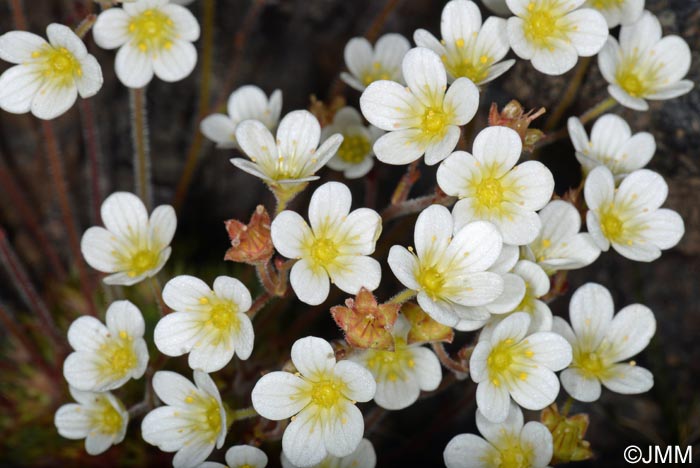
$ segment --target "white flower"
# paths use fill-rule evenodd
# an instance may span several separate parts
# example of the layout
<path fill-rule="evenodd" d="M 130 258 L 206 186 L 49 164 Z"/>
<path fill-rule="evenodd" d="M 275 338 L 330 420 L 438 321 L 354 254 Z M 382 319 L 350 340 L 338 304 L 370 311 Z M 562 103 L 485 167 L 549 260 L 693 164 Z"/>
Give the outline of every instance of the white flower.
<path fill-rule="evenodd" d="M 282 107 L 282 94 L 280 90 L 275 90 L 268 99 L 264 92 L 259 87 L 252 85 L 246 85 L 235 90 L 230 96 L 227 103 L 227 109 L 228 115 L 218 113 L 210 115 L 203 119 L 200 124 L 200 129 L 205 136 L 216 143 L 217 148 L 236 148 L 235 130 L 238 124 L 246 120 L 256 120 L 261 122 L 271 131 L 275 130 L 279 121 Z"/>
<path fill-rule="evenodd" d="M 410 48 L 410 42 L 400 34 L 390 33 L 384 35 L 377 40 L 374 50 L 367 39 L 360 37 L 352 38 L 347 44 L 344 50 L 344 57 L 346 65 L 350 73 L 342 72 L 340 76 L 343 81 L 356 90 L 362 91 L 372 82 L 380 80 L 390 80 L 403 83 L 401 68 L 401 62 Z"/>
<path fill-rule="evenodd" d="M 507 417 L 503 422 L 497 423 L 490 422 L 478 409 L 476 413 L 476 425 L 483 438 L 472 434 L 460 434 L 451 439 L 444 451 L 444 461 L 447 468 L 525 467 L 532 468 L 543 468 L 548 466 L 553 453 L 553 441 L 551 433 L 543 424 L 533 421 L 524 424 L 523 414 L 519 407 L 511 403 L 509 408 Z"/>
<path fill-rule="evenodd" d="M 488 9 L 497 14 L 501 16 L 511 16 L 512 14 L 505 0 L 482 0 L 482 2 Z"/>
<path fill-rule="evenodd" d="M 256 447 L 248 445 L 237 445 L 229 448 L 226 453 L 225 457 L 226 465 L 214 462 L 205 462 L 199 465 L 198 468 L 266 468 L 268 461 L 268 457 L 263 451 Z"/>
<path fill-rule="evenodd" d="M 101 207 L 101 217 L 105 227 L 91 227 L 84 234 L 81 241 L 81 251 L 87 263 L 98 271 L 112 274 L 103 279 L 106 284 L 123 285 L 127 286 L 135 284 L 146 278 L 155 276 L 162 268 L 171 254 L 170 244 L 175 232 L 177 221 L 174 209 L 169 205 L 162 205 L 155 208 L 149 217 L 143 202 L 134 194 L 126 192 L 115 192 L 106 198 Z"/>
<path fill-rule="evenodd" d="M 351 355 L 350 359 L 361 364 L 371 372 L 377 384 L 374 400 L 380 407 L 390 410 L 398 410 L 406 408 L 416 402 L 421 391 L 433 391 L 439 386 L 442 376 L 440 363 L 434 352 L 417 344 L 407 345 L 407 336 L 410 330 L 410 324 L 403 316 L 399 316 L 392 331 L 395 347 L 394 351 L 368 349 Z"/>
<path fill-rule="evenodd" d="M 450 83 L 460 77 L 468 78 L 478 86 L 493 80 L 503 74 L 515 64 L 515 60 L 500 62 L 508 53 L 509 47 L 506 22 L 503 18 L 491 17 L 482 24 L 482 18 L 478 7 L 474 2 L 465 0 L 452 0 L 445 5 L 442 12 L 441 26 L 442 42 L 426 30 L 420 29 L 414 33 L 414 40 L 419 47 L 429 48 L 439 55 L 445 66 Z"/>
<path fill-rule="evenodd" d="M 439 205 L 432 205 L 419 214 L 414 231 L 415 253 L 397 245 L 392 246 L 388 258 L 388 263 L 394 274 L 405 287 L 417 291 L 417 301 L 421 308 L 436 321 L 447 326 L 454 326 L 462 320 L 482 320 L 490 317 L 489 313 L 480 307 L 495 301 L 504 291 L 504 280 L 500 274 L 488 271 L 500 256 L 502 247 L 501 235 L 494 225 L 480 220 L 466 225 L 453 235 L 453 219 L 448 209 Z"/>
<path fill-rule="evenodd" d="M 350 191 L 343 183 L 329 182 L 316 189 L 311 198 L 308 213 L 311 227 L 295 212 L 283 211 L 271 223 L 271 235 L 273 243 L 278 252 L 288 258 L 299 259 L 292 268 L 290 274 L 290 284 L 300 300 L 311 305 L 318 305 L 327 298 L 329 291 L 329 280 L 346 293 L 357 294 L 363 286 L 371 291 L 378 287 L 381 277 L 381 265 L 369 256 L 375 251 L 375 245 L 381 231 L 381 218 L 373 209 L 361 208 L 350 212 L 352 200 Z"/>
<path fill-rule="evenodd" d="M 343 141 L 336 154 L 327 164 L 329 168 L 338 171 L 343 171 L 345 178 L 352 179 L 363 177 L 372 169 L 374 162 L 372 147 L 374 143 L 384 132 L 373 126 L 365 126 L 361 116 L 358 111 L 351 107 L 342 107 L 335 115 L 331 124 L 323 128 L 322 137 L 326 138 L 335 133 L 343 135 Z"/>
<path fill-rule="evenodd" d="M 538 213 L 542 226 L 539 234 L 529 245 L 523 247 L 525 258 L 537 262 L 549 275 L 559 270 L 569 270 L 582 268 L 594 262 L 600 254 L 600 250 L 590 234 L 579 232 L 581 225 L 581 216 L 578 211 L 571 203 L 561 200 L 553 200 Z"/>
<path fill-rule="evenodd" d="M 531 410 L 541 410 L 555 400 L 559 392 L 559 381 L 554 372 L 567 367 L 572 360 L 572 350 L 568 342 L 558 334 L 550 332 L 538 332 L 527 336 L 531 320 L 527 313 L 519 312 L 509 316 L 496 326 L 488 339 L 479 341 L 470 358 L 470 375 L 477 384 L 476 399 L 478 408 L 488 420 L 495 423 L 504 421 L 508 415 L 511 397 L 522 407 Z"/>
<path fill-rule="evenodd" d="M 48 26 L 46 31 L 49 42 L 37 35 L 24 31 L 10 31 L 0 36 L 0 59 L 16 64 L 0 75 L 0 108 L 10 113 L 21 114 L 29 112 L 41 119 L 53 119 L 67 111 L 75 103 L 78 93 L 84 99 L 96 94 L 102 86 L 103 80 L 101 68 L 94 56 L 88 54 L 85 44 L 71 29 L 64 25 L 53 23 Z"/>
<path fill-rule="evenodd" d="M 621 24 L 628 25 L 637 21 L 641 16 L 644 10 L 645 0 L 586 0 L 583 7 L 593 8 L 600 12 L 606 20 L 609 29 L 611 29 Z"/>
<path fill-rule="evenodd" d="M 356 450 L 352 453 L 344 457 L 336 457 L 332 455 L 328 455 L 323 461 L 309 468 L 375 468 L 376 464 L 376 454 L 372 443 L 367 439 L 362 439 Z M 292 464 L 283 451 L 280 458 L 283 468 L 301 468 L 296 465 Z"/>
<path fill-rule="evenodd" d="M 453 214 L 458 227 L 472 220 L 484 220 L 492 222 L 499 228 L 505 243 L 515 245 L 527 244 L 536 238 L 541 226 L 540 221 L 535 211 L 544 207 L 551 198 L 554 187 L 554 179 L 548 168 L 538 161 L 528 161 L 516 166 L 522 150 L 522 141 L 516 131 L 506 127 L 487 127 L 476 136 L 473 146 L 473 155 L 462 151 L 453 152 L 438 168 L 437 179 L 440 188 L 449 195 L 458 196 L 460 200 L 454 205 Z"/>
<path fill-rule="evenodd" d="M 686 76 L 690 67 L 691 55 L 688 45 L 683 39 L 675 35 L 663 37 L 660 23 L 654 15 L 646 10 L 638 21 L 630 25 L 623 25 L 620 31 L 619 42 L 611 36 L 598 56 L 598 64 L 604 78 L 609 84 L 608 91 L 612 97 L 624 106 L 635 110 L 644 111 L 648 110 L 649 106 L 646 100 L 662 100 L 671 99 L 687 93 L 693 88 L 693 81 L 681 79 Z"/>
<path fill-rule="evenodd" d="M 550 331 L 552 328 L 552 314 L 547 304 L 539 299 L 548 293 L 550 288 L 550 281 L 548 276 L 540 266 L 528 260 L 520 260 L 513 269 L 513 274 L 517 275 L 525 284 L 525 291 L 519 304 L 509 311 L 504 314 L 493 314 L 479 334 L 479 340 L 489 339 L 495 327 L 511 314 L 517 312 L 525 312 L 529 314 L 531 319 L 527 334 L 531 334 L 541 331 Z"/>
<path fill-rule="evenodd" d="M 178 81 L 188 76 L 194 68 L 197 58 L 197 52 L 192 42 L 199 38 L 200 30 L 198 22 L 189 10 L 180 5 L 170 4 L 168 0 L 139 0 L 135 2 L 123 4 L 121 9 L 114 7 L 103 11 L 98 17 L 92 30 L 96 44 L 105 49 L 119 48 L 115 61 L 115 74 L 126 87 L 139 88 L 146 86 L 152 79 L 154 74 L 159 78 L 168 82 Z"/>
<path fill-rule="evenodd" d="M 370 372 L 358 364 L 345 360 L 337 363 L 332 346 L 325 340 L 315 337 L 305 337 L 295 342 L 291 351 L 292 362 L 299 372 L 295 374 L 279 371 L 266 374 L 256 384 L 252 392 L 253 407 L 263 417 L 273 420 L 293 419 L 283 434 L 282 447 L 290 462 L 299 466 L 309 466 L 321 462 L 328 454 L 338 457 L 345 457 L 356 450 L 362 439 L 364 424 L 362 414 L 354 403 L 369 401 L 374 395 L 377 386 Z"/>
<path fill-rule="evenodd" d="M 633 172 L 623 179 L 616 190 L 612 173 L 607 167 L 601 166 L 591 171 L 586 180 L 584 188 L 584 196 L 589 209 L 586 222 L 589 231 L 600 249 L 606 251 L 612 246 L 618 253 L 632 260 L 648 262 L 653 261 L 661 255 L 661 250 L 670 249 L 679 242 L 684 233 L 684 224 L 682 218 L 675 211 L 659 208 L 667 198 L 668 187 L 662 176 L 650 170 L 642 169 Z"/>
<path fill-rule="evenodd" d="M 299 110 L 285 115 L 277 130 L 275 139 L 268 128 L 261 121 L 249 120 L 239 123 L 236 129 L 236 140 L 243 152 L 249 157 L 250 161 L 240 158 L 231 159 L 232 164 L 242 170 L 260 178 L 271 187 L 296 191 L 307 182 L 318 179 L 315 173 L 333 157 L 344 139 L 341 135 L 335 134 L 326 139 L 319 148 L 321 129 L 317 118 L 307 111 Z"/>
<path fill-rule="evenodd" d="M 70 393 L 77 403 L 73 403 L 62 405 L 55 414 L 54 422 L 59 434 L 66 438 L 76 440 L 85 439 L 85 448 L 88 454 L 95 455 L 103 453 L 113 445 L 119 444 L 125 437 L 129 416 L 123 404 L 111 392 L 99 393 L 81 391 L 69 386 Z"/>
<path fill-rule="evenodd" d="M 516 16 L 508 19 L 508 32 L 511 48 L 521 58 L 531 61 L 536 70 L 549 75 L 561 75 L 572 69 L 576 65 L 579 56 L 587 57 L 597 54 L 603 46 L 608 36 L 608 29 L 605 19 L 598 11 L 588 8 L 579 8 L 586 0 L 506 0 L 509 7 Z"/>
<path fill-rule="evenodd" d="M 170 356 L 179 356 L 189 352 L 188 363 L 192 369 L 199 369 L 208 373 L 220 370 L 231 360 L 235 352 L 242 361 L 249 357 L 253 349 L 254 333 L 252 323 L 245 313 L 251 306 L 251 296 L 247 288 L 237 279 L 221 275 L 215 279 L 212 291 L 206 283 L 193 276 L 182 275 L 171 279 L 163 288 L 163 301 L 175 311 L 160 319 L 154 331 L 154 340 L 157 347 L 163 354 Z"/>
<path fill-rule="evenodd" d="M 651 310 L 640 304 L 629 305 L 618 312 L 613 319 L 614 307 L 612 298 L 606 287 L 593 283 L 588 283 L 578 289 L 572 296 L 569 308 L 571 327 L 563 318 L 555 317 L 554 330 L 566 339 L 573 348 L 573 362 L 561 375 L 561 382 L 565 390 L 574 398 L 580 401 L 591 402 L 597 400 L 601 394 L 601 383 L 608 389 L 621 394 L 636 394 L 648 391 L 653 385 L 653 374 L 646 369 L 637 366 L 635 362 L 622 363 L 639 353 L 648 345 L 656 330 L 656 321 Z"/>
<path fill-rule="evenodd" d="M 445 68 L 438 55 L 428 49 L 419 47 L 409 51 L 403 59 L 402 68 L 407 87 L 396 82 L 383 80 L 372 83 L 363 93 L 360 99 L 361 112 L 370 123 L 381 129 L 390 132 L 378 139 L 374 145 L 374 152 L 380 161 L 394 165 L 407 164 L 418 159 L 425 154 L 426 165 L 434 165 L 447 157 L 457 144 L 460 136 L 460 125 L 464 125 L 472 119 L 478 107 L 479 93 L 475 85 L 468 78 L 458 78 L 447 90 L 447 78 Z"/>
<path fill-rule="evenodd" d="M 601 164 L 608 167 L 618 181 L 631 172 L 645 166 L 653 156 L 656 150 L 655 138 L 648 132 L 642 132 L 632 135 L 630 127 L 625 120 L 615 114 L 606 114 L 598 119 L 593 126 L 589 139 L 584 127 L 578 118 L 572 116 L 568 121 L 568 129 L 570 137 L 576 151 L 576 158 L 582 166 L 585 174 Z"/>
<path fill-rule="evenodd" d="M 225 441 L 228 425 L 226 411 L 215 383 L 208 374 L 195 369 L 194 378 L 195 385 L 186 378 L 176 373 L 168 371 L 159 371 L 155 373 L 152 383 L 155 393 L 165 405 L 150 411 L 144 418 L 141 425 L 142 436 L 145 441 L 166 452 L 177 452 L 172 461 L 174 468 L 183 468 L 195 466 L 203 462 L 210 454 L 215 446 L 220 449 Z"/>
<path fill-rule="evenodd" d="M 145 372 L 149 356 L 147 346 L 144 339 L 145 323 L 142 315 L 138 308 L 127 300 L 113 302 L 106 311 L 106 326 L 96 318 L 88 316 L 79 317 L 70 326 L 68 332 L 68 342 L 74 350 L 64 361 L 63 369 L 64 377 L 70 385 L 78 390 L 100 392 L 116 389 L 132 378 L 139 379 Z"/>

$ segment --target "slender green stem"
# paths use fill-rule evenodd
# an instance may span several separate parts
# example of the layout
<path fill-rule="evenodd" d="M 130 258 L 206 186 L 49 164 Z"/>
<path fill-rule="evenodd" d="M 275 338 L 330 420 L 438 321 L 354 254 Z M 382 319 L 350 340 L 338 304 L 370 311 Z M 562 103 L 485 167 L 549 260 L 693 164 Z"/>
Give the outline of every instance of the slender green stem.
<path fill-rule="evenodd" d="M 545 124 L 544 129 L 545 131 L 549 131 L 557 126 L 565 112 L 576 99 L 580 87 L 592 61 L 592 57 L 585 57 L 580 59 L 574 75 L 559 102 L 550 115 Z"/>
<path fill-rule="evenodd" d="M 616 100 L 612 97 L 608 97 L 587 111 L 580 117 L 581 123 L 585 125 L 585 124 L 598 117 L 609 110 L 613 108 L 618 104 Z"/>
<path fill-rule="evenodd" d="M 560 413 L 563 417 L 567 417 L 571 409 L 572 405 L 574 401 L 572 397 L 567 395 L 567 399 L 561 409 Z"/>
<path fill-rule="evenodd" d="M 416 291 L 408 289 L 406 289 L 393 296 L 387 303 L 396 304 L 402 304 L 413 298 L 416 294 Z"/>
<path fill-rule="evenodd" d="M 130 88 L 130 101 L 132 125 L 132 137 L 134 154 L 133 159 L 135 191 L 144 203 L 150 212 L 152 205 L 151 172 L 151 162 L 149 140 L 147 109 L 145 97 L 145 88 L 140 88 L 136 89 Z"/>
<path fill-rule="evenodd" d="M 87 34 L 94 24 L 96 22 L 97 16 L 93 14 L 90 14 L 84 18 L 76 28 L 75 32 L 78 37 L 83 38 Z"/>
<path fill-rule="evenodd" d="M 241 409 L 232 411 L 232 417 L 233 421 L 238 421 L 253 418 L 258 416 L 258 414 L 253 407 L 249 408 Z"/>

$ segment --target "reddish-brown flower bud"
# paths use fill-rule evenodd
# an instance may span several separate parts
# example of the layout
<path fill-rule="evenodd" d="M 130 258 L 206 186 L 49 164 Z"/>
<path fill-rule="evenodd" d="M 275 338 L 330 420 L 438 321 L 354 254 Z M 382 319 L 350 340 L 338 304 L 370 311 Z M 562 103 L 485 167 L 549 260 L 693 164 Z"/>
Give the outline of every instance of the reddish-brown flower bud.
<path fill-rule="evenodd" d="M 441 324 L 435 321 L 420 308 L 417 304 L 411 303 L 405 303 L 402 307 L 401 311 L 411 325 L 407 340 L 408 344 L 431 342 L 443 342 L 452 343 L 454 336 L 454 332 L 452 328 Z"/>
<path fill-rule="evenodd" d="M 529 128 L 530 124 L 536 119 L 545 113 L 545 109 L 541 108 L 538 110 L 533 109 L 525 113 L 523 108 L 518 101 L 512 100 L 499 112 L 496 102 L 491 104 L 488 121 L 490 126 L 503 126 L 511 128 L 519 134 L 523 143 L 524 150 L 528 151 L 532 151 L 536 143 L 545 136 L 541 130 Z"/>
<path fill-rule="evenodd" d="M 226 253 L 224 259 L 232 261 L 253 264 L 265 263 L 272 257 L 274 250 L 271 238 L 270 223 L 271 223 L 270 216 L 262 205 L 259 205 L 253 214 L 248 225 L 234 219 L 225 221 L 225 225 L 230 238 L 232 247 Z"/>
<path fill-rule="evenodd" d="M 559 413 L 558 406 L 554 404 L 544 409 L 541 413 L 541 422 L 552 432 L 554 449 L 553 458 L 550 464 L 568 463 L 574 461 L 580 461 L 592 458 L 592 451 L 590 447 L 590 443 L 584 439 L 589 423 L 589 418 L 587 414 L 582 413 L 567 417 Z"/>
<path fill-rule="evenodd" d="M 373 294 L 363 287 L 354 299 L 348 298 L 345 302 L 346 306 L 335 306 L 331 308 L 331 313 L 338 326 L 344 331 L 346 340 L 353 347 L 365 349 L 373 349 L 394 350 L 393 338 L 391 331 L 397 318 L 400 305 L 388 303 L 379 305 Z"/>

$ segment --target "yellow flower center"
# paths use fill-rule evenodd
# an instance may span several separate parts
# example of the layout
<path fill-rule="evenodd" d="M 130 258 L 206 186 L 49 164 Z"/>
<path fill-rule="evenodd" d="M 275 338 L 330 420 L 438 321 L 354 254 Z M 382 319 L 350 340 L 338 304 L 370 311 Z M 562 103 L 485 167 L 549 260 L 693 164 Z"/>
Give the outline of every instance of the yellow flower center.
<path fill-rule="evenodd" d="M 208 323 L 220 331 L 229 331 L 232 329 L 237 329 L 239 324 L 238 316 L 236 316 L 237 308 L 235 304 L 229 301 L 223 301 L 213 305 L 210 310 Z"/>
<path fill-rule="evenodd" d="M 331 380 L 324 380 L 314 383 L 311 390 L 311 398 L 313 403 L 323 408 L 330 408 L 336 405 L 342 396 L 339 385 L 335 382 Z"/>
<path fill-rule="evenodd" d="M 348 163 L 355 164 L 362 162 L 369 153 L 370 151 L 370 144 L 367 138 L 362 135 L 353 135 L 351 136 L 346 136 L 341 145 L 337 153 L 341 160 Z"/>
<path fill-rule="evenodd" d="M 208 403 L 204 412 L 205 418 L 204 425 L 208 433 L 217 435 L 221 430 L 222 423 L 219 402 L 214 398 L 210 396 Z"/>
<path fill-rule="evenodd" d="M 504 191 L 500 181 L 494 178 L 486 178 L 479 183 L 476 189 L 476 197 L 479 203 L 484 207 L 491 209 L 499 207 L 503 201 L 504 197 Z"/>
<path fill-rule="evenodd" d="M 416 276 L 417 281 L 425 292 L 427 294 L 432 298 L 436 298 L 440 296 L 444 288 L 446 280 L 441 272 L 434 267 L 430 267 L 428 268 L 421 268 Z"/>
<path fill-rule="evenodd" d="M 124 332 L 120 332 L 120 339 L 112 339 L 104 343 L 100 348 L 98 352 L 101 358 L 103 372 L 109 376 L 112 376 L 118 379 L 127 375 L 137 364 L 137 357 L 133 347 L 132 339 Z"/>
<path fill-rule="evenodd" d="M 565 39 L 570 28 L 564 19 L 562 14 L 556 10 L 559 2 L 552 2 L 542 0 L 530 2 L 527 7 L 528 12 L 524 20 L 524 32 L 526 37 L 532 42 L 541 47 L 545 47 L 550 48 L 555 39 Z"/>
<path fill-rule="evenodd" d="M 367 367 L 373 374 L 378 381 L 384 381 L 388 380 L 394 382 L 400 379 L 406 381 L 406 371 L 415 367 L 415 362 L 412 354 L 409 350 L 404 339 L 398 338 L 395 341 L 395 351 L 377 350 L 371 350 L 367 351 L 367 358 L 365 362 Z"/>
<path fill-rule="evenodd" d="M 602 353 L 594 351 L 590 352 L 585 352 L 581 351 L 577 354 L 575 362 L 585 376 L 600 378 L 606 374 L 608 367 L 603 358 Z"/>
<path fill-rule="evenodd" d="M 612 241 L 617 241 L 623 236 L 624 230 L 624 224 L 617 214 L 611 211 L 602 213 L 600 221 L 601 223 L 601 229 L 605 237 Z"/>
<path fill-rule="evenodd" d="M 170 49 L 173 44 L 173 40 L 175 37 L 174 24 L 169 16 L 156 9 L 148 9 L 132 19 L 129 24 L 128 29 L 136 46 L 143 52 L 157 52 L 163 49 Z"/>
<path fill-rule="evenodd" d="M 132 255 L 130 259 L 127 262 L 126 271 L 127 269 L 127 275 L 132 278 L 143 274 L 151 270 L 157 266 L 159 255 L 151 250 L 145 249 L 139 251 Z"/>
<path fill-rule="evenodd" d="M 364 85 L 367 86 L 375 81 L 382 80 L 392 80 L 390 71 L 384 68 L 380 62 L 373 62 L 372 67 L 363 74 L 361 78 Z"/>
<path fill-rule="evenodd" d="M 421 128 L 425 136 L 429 138 L 436 137 L 442 137 L 446 130 L 448 122 L 448 118 L 444 111 L 433 108 L 428 108 L 422 117 Z"/>
<path fill-rule="evenodd" d="M 626 91 L 631 97 L 641 97 L 645 95 L 648 87 L 640 78 L 637 70 L 633 67 L 620 67 L 620 71 L 617 76 L 616 79 L 620 87 Z"/>
<path fill-rule="evenodd" d="M 121 415 L 109 402 L 106 398 L 102 398 L 99 410 L 93 415 L 93 425 L 98 428 L 102 434 L 111 435 L 117 434 L 121 429 L 123 424 L 123 420 Z"/>
<path fill-rule="evenodd" d="M 44 77 L 55 82 L 60 86 L 64 87 L 74 84 L 76 78 L 82 77 L 83 72 L 80 63 L 70 51 L 63 47 L 54 47 L 46 45 L 39 50 L 32 53 L 32 58 L 36 59 L 41 66 L 41 72 Z"/>
<path fill-rule="evenodd" d="M 334 242 L 330 239 L 324 238 L 320 238 L 315 240 L 311 247 L 311 256 L 316 265 L 321 266 L 328 266 L 335 260 L 339 253 L 338 249 Z"/>
<path fill-rule="evenodd" d="M 524 370 L 526 366 L 521 365 L 533 356 L 533 351 L 527 349 L 528 341 L 526 340 L 521 343 L 515 343 L 514 340 L 509 338 L 500 342 L 493 347 L 487 359 L 487 368 L 491 382 L 494 386 L 498 387 L 505 382 L 510 383 L 517 379 L 522 380 L 526 380 L 528 375 Z"/>
<path fill-rule="evenodd" d="M 490 64 L 492 59 L 486 55 L 481 55 L 476 61 L 470 57 L 465 57 L 460 53 L 453 54 L 449 57 L 445 55 L 441 57 L 444 64 L 451 75 L 456 78 L 465 77 L 477 84 L 481 82 L 487 78 Z"/>
<path fill-rule="evenodd" d="M 500 464 L 496 465 L 500 468 L 527 468 L 531 466 L 529 453 L 522 448 L 518 442 L 515 442 L 500 450 Z"/>

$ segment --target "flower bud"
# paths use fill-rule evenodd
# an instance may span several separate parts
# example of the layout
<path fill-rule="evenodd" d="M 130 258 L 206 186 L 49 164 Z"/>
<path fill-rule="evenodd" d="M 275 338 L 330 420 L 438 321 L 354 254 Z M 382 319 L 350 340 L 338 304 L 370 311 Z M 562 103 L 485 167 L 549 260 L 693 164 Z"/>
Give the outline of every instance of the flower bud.
<path fill-rule="evenodd" d="M 411 303 L 405 303 L 401 308 L 402 313 L 407 319 L 411 325 L 407 340 L 407 344 L 431 342 L 443 342 L 452 343 L 454 336 L 454 332 L 452 328 L 438 323 L 425 313 L 417 304 Z"/>
<path fill-rule="evenodd" d="M 273 244 L 271 239 L 270 226 L 271 221 L 268 213 L 262 205 L 258 205 L 250 220 L 249 224 L 246 225 L 237 220 L 233 219 L 224 222 L 230 239 L 232 247 L 226 252 L 224 259 L 236 262 L 241 262 L 251 264 L 265 263 L 272 257 L 274 250 Z"/>
<path fill-rule="evenodd" d="M 394 350 L 393 338 L 391 331 L 397 318 L 400 305 L 388 303 L 379 305 L 375 297 L 369 290 L 362 288 L 353 301 L 350 297 L 345 301 L 346 306 L 335 306 L 331 308 L 331 313 L 338 326 L 344 331 L 346 341 L 353 347 L 365 349 L 369 348 L 373 349 Z"/>
<path fill-rule="evenodd" d="M 503 126 L 508 127 L 516 131 L 519 135 L 523 143 L 523 149 L 526 151 L 532 151 L 537 142 L 545 136 L 541 130 L 537 129 L 530 129 L 529 126 L 533 121 L 545 113 L 545 109 L 541 108 L 536 111 L 533 109 L 525 113 L 521 104 L 515 100 L 511 100 L 499 113 L 496 103 L 492 103 L 489 113 L 488 121 L 490 126 Z"/>
<path fill-rule="evenodd" d="M 552 432 L 554 450 L 551 464 L 568 463 L 574 461 L 582 461 L 592 458 L 592 452 L 589 441 L 583 440 L 589 424 L 589 418 L 587 414 L 582 413 L 567 417 L 567 416 L 560 414 L 556 404 L 554 404 L 542 410 L 541 417 L 541 422 Z"/>

